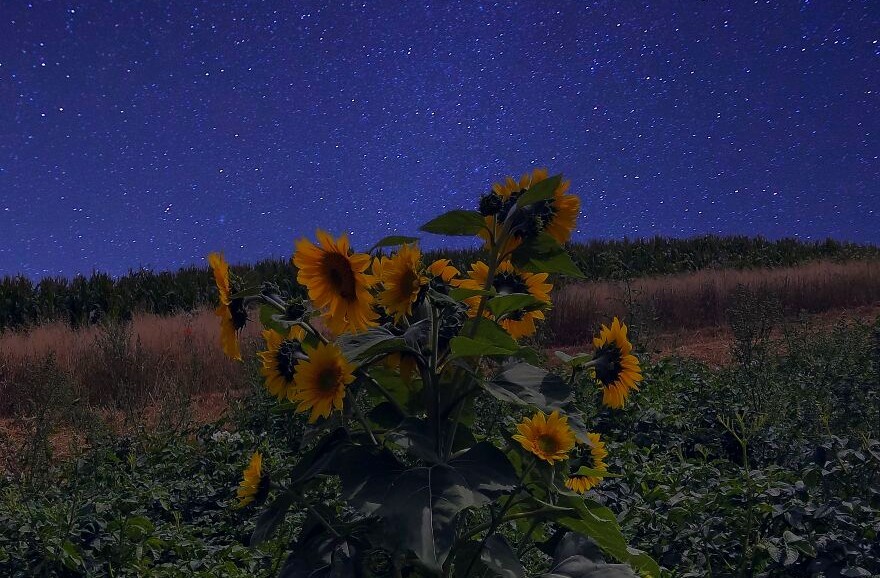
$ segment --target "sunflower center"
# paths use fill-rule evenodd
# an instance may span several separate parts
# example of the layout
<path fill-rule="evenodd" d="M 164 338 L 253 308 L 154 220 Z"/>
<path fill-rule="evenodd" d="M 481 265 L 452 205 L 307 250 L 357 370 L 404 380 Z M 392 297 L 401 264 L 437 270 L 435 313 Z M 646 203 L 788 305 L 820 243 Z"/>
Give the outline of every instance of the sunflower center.
<path fill-rule="evenodd" d="M 593 358 L 600 361 L 595 367 L 596 377 L 603 385 L 607 386 L 617 381 L 621 372 L 622 367 L 621 362 L 622 357 L 621 352 L 617 345 L 612 343 L 608 343 L 600 347 L 595 353 Z"/>
<path fill-rule="evenodd" d="M 538 437 L 536 444 L 541 452 L 547 455 L 552 455 L 558 452 L 559 448 L 558 440 L 553 436 L 548 434 L 544 434 Z"/>
<path fill-rule="evenodd" d="M 328 281 L 336 293 L 346 300 L 352 301 L 356 299 L 356 283 L 355 274 L 351 267 L 351 263 L 347 256 L 334 252 L 329 252 L 324 255 L 322 262 L 323 270 Z"/>
<path fill-rule="evenodd" d="M 300 343 L 293 340 L 284 340 L 277 351 L 276 356 L 277 366 L 279 374 L 288 382 L 292 382 L 294 377 L 295 367 L 299 360 L 304 357 Z"/>
<path fill-rule="evenodd" d="M 417 293 L 420 287 L 420 279 L 417 273 L 413 269 L 407 268 L 401 275 L 399 286 L 400 285 L 401 297 L 409 299 L 416 293 Z"/>
<path fill-rule="evenodd" d="M 324 393 L 328 393 L 335 392 L 338 387 L 339 381 L 341 377 L 341 369 L 335 365 L 324 369 L 317 375 L 317 385 L 319 390 Z"/>
<path fill-rule="evenodd" d="M 528 286 L 520 276 L 516 274 L 507 272 L 502 272 L 495 275 L 493 282 L 493 286 L 499 295 L 505 295 L 513 293 L 529 293 Z"/>

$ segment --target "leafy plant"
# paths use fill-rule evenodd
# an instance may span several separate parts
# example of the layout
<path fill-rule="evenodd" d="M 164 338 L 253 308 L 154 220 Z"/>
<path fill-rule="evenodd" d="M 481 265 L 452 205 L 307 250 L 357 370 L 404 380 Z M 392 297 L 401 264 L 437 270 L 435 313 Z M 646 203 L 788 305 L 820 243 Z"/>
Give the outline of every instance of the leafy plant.
<path fill-rule="evenodd" d="M 271 284 L 250 283 L 232 273 L 220 255 L 210 256 L 221 300 L 218 309 L 225 352 L 237 357 L 236 334 L 248 321 L 247 308 L 258 306 L 268 349 L 260 354 L 268 390 L 279 400 L 278 412 L 310 414 L 297 460 L 264 469 L 262 453 L 254 453 L 238 492 L 242 505 L 265 502 L 250 543 L 256 546 L 271 536 L 290 510 L 306 511 L 306 518 L 280 576 L 476 576 L 485 573 L 513 577 L 526 575 L 520 555 L 537 543 L 555 557 L 545 576 L 633 575 L 631 569 L 659 577 L 660 567 L 644 553 L 627 546 L 613 511 L 581 493 L 608 476 L 600 436 L 589 433 L 574 394 L 582 379 L 595 393 L 602 386 L 605 404 L 620 408 L 641 376 L 623 325 L 617 321 L 602 330 L 594 352 L 566 358 L 567 369 L 558 375 L 540 367 L 541 353 L 518 340 L 533 335 L 550 304 L 550 275 L 583 276 L 562 245 L 570 236 L 579 205 L 561 177 L 538 170 L 517 182 L 510 179 L 480 200 L 480 211 L 453 210 L 423 225 L 422 230 L 435 234 L 481 237 L 485 252 L 464 277 L 444 259 L 425 265 L 412 238 L 388 237 L 373 248 L 400 246 L 392 256 L 353 253 L 345 236 L 336 239 L 319 230 L 320 245 L 299 240 L 293 261 L 310 300 L 305 302 Z M 496 400 L 512 417 L 486 430 L 475 419 L 475 411 L 487 398 Z M 313 500 L 314 491 L 329 480 L 339 480 L 340 508 Z M 517 424 L 518 436 L 509 437 L 517 414 L 531 415 Z M 625 565 L 607 564 L 599 551 Z"/>

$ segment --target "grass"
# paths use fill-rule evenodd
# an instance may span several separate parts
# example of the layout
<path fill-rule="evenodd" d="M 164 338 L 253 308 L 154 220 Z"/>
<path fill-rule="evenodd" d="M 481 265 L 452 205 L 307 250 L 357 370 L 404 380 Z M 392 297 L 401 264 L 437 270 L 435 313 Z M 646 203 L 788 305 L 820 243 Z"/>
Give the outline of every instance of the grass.
<path fill-rule="evenodd" d="M 770 296 L 779 303 L 779 314 L 790 317 L 803 313 L 817 313 L 880 303 L 880 260 L 866 260 L 841 263 L 822 261 L 793 267 L 739 270 L 734 269 L 706 270 L 679 275 L 634 279 L 627 282 L 589 282 L 566 285 L 554 295 L 554 305 L 548 323 L 554 343 L 573 344 L 585 341 L 594 327 L 614 314 L 628 319 L 635 325 L 647 325 L 653 330 L 716 327 L 725 324 L 729 309 L 734 303 L 737 290 L 741 287 Z"/>

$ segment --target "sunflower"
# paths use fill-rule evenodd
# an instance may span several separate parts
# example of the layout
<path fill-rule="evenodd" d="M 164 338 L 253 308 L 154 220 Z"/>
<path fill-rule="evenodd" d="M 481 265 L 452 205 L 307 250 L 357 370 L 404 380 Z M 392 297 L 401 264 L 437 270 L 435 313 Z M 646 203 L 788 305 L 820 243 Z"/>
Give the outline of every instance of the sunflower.
<path fill-rule="evenodd" d="M 239 507 L 243 507 L 255 501 L 260 501 L 265 498 L 268 492 L 270 480 L 268 474 L 262 472 L 262 454 L 256 451 L 252 456 L 248 466 L 243 472 L 243 478 L 237 491 L 237 496 L 239 500 Z"/>
<path fill-rule="evenodd" d="M 456 276 L 460 274 L 459 270 L 450 264 L 452 262 L 448 259 L 437 259 L 426 268 L 426 272 L 431 281 L 435 281 L 439 283 L 443 283 L 447 285 L 452 285 Z"/>
<path fill-rule="evenodd" d="M 400 322 L 403 317 L 412 314 L 412 307 L 418 298 L 422 286 L 428 284 L 428 278 L 420 273 L 420 265 L 421 253 L 417 246 L 404 244 L 391 258 L 378 258 L 373 261 L 373 275 L 382 283 L 382 288 L 376 300 L 384 307 L 387 314 L 394 317 L 395 322 Z"/>
<path fill-rule="evenodd" d="M 590 461 L 587 467 L 602 472 L 607 472 L 607 466 L 603 460 L 609 454 L 605 448 L 605 443 L 601 441 L 599 434 L 591 433 L 587 434 L 590 445 Z M 582 494 L 592 488 L 597 486 L 601 481 L 601 477 L 586 475 L 578 475 L 575 473 L 566 480 L 565 485 L 571 490 Z"/>
<path fill-rule="evenodd" d="M 556 188 L 552 198 L 530 205 L 523 216 L 525 220 L 513 237 L 509 238 L 502 250 L 502 254 L 509 252 L 521 244 L 523 238 L 531 238 L 542 232 L 546 232 L 560 244 L 568 241 L 574 228 L 580 207 L 580 199 L 576 196 L 566 194 L 570 186 L 570 181 L 561 181 Z M 504 220 L 520 196 L 532 186 L 548 178 L 548 169 L 538 168 L 530 174 L 526 173 L 517 181 L 508 176 L 503 183 L 494 183 L 491 192 L 481 198 L 478 210 L 484 215 L 487 228 L 479 233 L 488 246 L 491 230 L 496 236 L 501 232 L 497 225 Z"/>
<path fill-rule="evenodd" d="M 356 367 L 346 360 L 337 346 L 332 344 L 319 344 L 314 349 L 306 347 L 307 361 L 301 361 L 297 364 L 294 376 L 295 386 L 289 398 L 293 401 L 300 401 L 296 411 L 303 412 L 311 409 L 309 423 L 314 423 L 318 417 L 328 417 L 333 409 L 342 410 L 347 385 L 354 381 L 353 373 Z"/>
<path fill-rule="evenodd" d="M 397 351 L 392 353 L 385 357 L 384 362 L 385 367 L 390 370 L 398 372 L 404 384 L 408 386 L 412 383 L 413 377 L 418 374 L 418 367 L 417 358 L 411 354 Z"/>
<path fill-rule="evenodd" d="M 221 253 L 211 252 L 208 257 L 218 291 L 220 303 L 215 310 L 215 315 L 219 317 L 221 322 L 221 345 L 224 352 L 229 358 L 241 361 L 241 356 L 238 338 L 238 333 L 247 323 L 247 313 L 243 298 L 232 298 L 239 290 L 235 279 L 230 274 L 229 267 Z"/>
<path fill-rule="evenodd" d="M 372 310 L 373 298 L 369 290 L 374 281 L 372 276 L 365 273 L 370 264 L 370 255 L 351 252 L 347 236 L 343 235 L 335 240 L 326 232 L 318 230 L 317 234 L 321 247 L 317 246 L 307 239 L 302 239 L 296 243 L 296 250 L 292 260 L 298 270 L 297 281 L 306 287 L 310 298 L 318 309 L 323 310 L 323 318 L 331 331 L 336 334 L 365 331 L 368 327 L 376 325 L 377 314 Z"/>
<path fill-rule="evenodd" d="M 591 371 L 598 384 L 603 388 L 603 404 L 612 408 L 622 408 L 632 389 L 638 391 L 637 383 L 643 379 L 638 359 L 632 353 L 632 346 L 627 337 L 627 326 L 614 317 L 610 328 L 603 324 L 599 336 L 593 339 L 595 350 Z"/>
<path fill-rule="evenodd" d="M 539 458 L 546 461 L 552 465 L 556 461 L 566 460 L 568 452 L 575 446 L 575 436 L 567 422 L 568 417 L 560 417 L 559 413 L 555 410 L 548 418 L 544 413 L 539 411 L 532 419 L 524 418 L 522 422 L 517 425 L 518 435 L 513 436 L 522 446 L 526 450 L 534 454 Z"/>
<path fill-rule="evenodd" d="M 504 261 L 498 266 L 493 279 L 492 286 L 499 295 L 518 293 L 528 294 L 545 303 L 550 304 L 549 293 L 552 289 L 552 284 L 545 282 L 548 276 L 547 272 L 535 274 L 522 271 L 514 267 L 510 261 Z M 500 325 L 515 339 L 535 334 L 536 330 L 535 321 L 545 319 L 543 311 L 539 310 L 532 311 L 519 311 L 507 316 L 500 321 Z M 485 289 L 490 267 L 479 260 L 468 273 L 470 277 L 459 282 L 459 287 L 470 289 Z M 469 313 L 471 317 L 476 316 L 479 307 L 480 297 L 472 297 L 465 300 L 470 308 Z M 488 317 L 492 316 L 487 312 L 483 312 Z"/>
<path fill-rule="evenodd" d="M 262 331 L 268 349 L 257 354 L 262 361 L 261 373 L 265 378 L 265 384 L 270 393 L 280 401 L 289 397 L 293 389 L 295 367 L 299 361 L 307 358 L 302 349 L 302 342 L 305 338 L 305 332 L 300 326 L 292 326 L 286 338 L 272 328 Z"/>

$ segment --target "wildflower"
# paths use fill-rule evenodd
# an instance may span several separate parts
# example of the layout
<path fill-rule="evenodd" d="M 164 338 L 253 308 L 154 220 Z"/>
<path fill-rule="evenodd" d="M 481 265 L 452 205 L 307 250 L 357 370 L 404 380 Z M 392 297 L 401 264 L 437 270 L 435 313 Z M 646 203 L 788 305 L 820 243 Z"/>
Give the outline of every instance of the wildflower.
<path fill-rule="evenodd" d="M 239 507 L 244 507 L 255 501 L 260 501 L 265 498 L 268 493 L 270 480 L 268 474 L 262 473 L 262 454 L 256 451 L 252 456 L 249 465 L 243 472 L 243 479 L 239 486 L 237 493 L 239 501 Z"/>
<path fill-rule="evenodd" d="M 600 440 L 600 434 L 589 433 L 587 434 L 590 445 L 590 457 L 587 467 L 600 472 L 607 472 L 607 466 L 603 460 L 609 454 L 605 448 L 605 443 Z M 571 490 L 582 494 L 601 483 L 601 478 L 597 476 L 587 475 L 579 475 L 575 473 L 566 480 L 565 485 Z"/>
<path fill-rule="evenodd" d="M 220 303 L 215 310 L 215 315 L 219 317 L 221 322 L 221 345 L 224 352 L 229 358 L 241 361 L 241 356 L 238 338 L 238 334 L 247 323 L 247 312 L 245 306 L 244 299 L 240 297 L 234 297 L 240 290 L 234 277 L 230 275 L 229 267 L 221 253 L 211 252 L 208 258 L 219 294 Z"/>
<path fill-rule="evenodd" d="M 370 255 L 350 252 L 348 237 L 344 235 L 335 240 L 326 232 L 318 230 L 317 234 L 321 247 L 306 239 L 296 242 L 296 250 L 292 260 L 298 269 L 297 281 L 306 287 L 310 298 L 316 306 L 324 312 L 323 318 L 331 331 L 337 335 L 347 331 L 359 332 L 376 325 L 377 314 L 372 310 L 373 298 L 369 291 L 374 278 L 364 272 L 370 265 Z"/>
<path fill-rule="evenodd" d="M 257 354 L 262 361 L 261 373 L 265 378 L 265 384 L 270 393 L 280 401 L 290 397 L 294 383 L 294 371 L 299 361 L 307 358 L 302 349 L 302 342 L 305 338 L 305 332 L 300 326 L 292 326 L 286 338 L 272 328 L 262 331 L 268 349 Z"/>
<path fill-rule="evenodd" d="M 318 417 L 328 417 L 333 409 L 342 410 L 347 385 L 354 381 L 353 373 L 356 368 L 344 358 L 339 348 L 333 344 L 319 344 L 315 349 L 306 348 L 308 359 L 297 364 L 294 378 L 296 384 L 290 397 L 291 401 L 300 401 L 296 411 L 302 412 L 311 410 L 309 423 L 314 423 Z"/>
<path fill-rule="evenodd" d="M 553 285 L 545 282 L 549 274 L 543 273 L 534 274 L 522 271 L 514 267 L 510 261 L 504 261 L 498 266 L 493 279 L 492 286 L 499 295 L 518 293 L 528 294 L 545 303 L 550 304 L 549 294 Z M 535 334 L 536 329 L 535 321 L 545 319 L 543 311 L 539 310 L 521 310 L 508 315 L 500 321 L 500 325 L 515 339 Z M 469 278 L 462 280 L 458 286 L 469 289 L 481 289 L 485 288 L 490 267 L 481 261 L 477 261 L 469 272 Z M 472 318 L 477 314 L 480 297 L 473 297 L 466 300 L 470 308 L 469 314 Z M 483 312 L 487 317 L 492 316 L 487 312 Z"/>
<path fill-rule="evenodd" d="M 382 289 L 376 300 L 384 307 L 386 312 L 394 318 L 395 322 L 400 322 L 402 318 L 412 314 L 412 307 L 419 296 L 422 287 L 428 283 L 428 278 L 420 273 L 420 262 L 421 254 L 417 246 L 404 244 L 395 255 L 389 258 L 381 258 L 374 260 L 373 269 L 374 274 L 382 284 Z"/>
<path fill-rule="evenodd" d="M 632 353 L 632 346 L 627 337 L 627 326 L 614 317 L 610 328 L 603 324 L 599 335 L 593 339 L 595 350 L 593 358 L 594 363 L 590 369 L 599 385 L 603 388 L 603 404 L 612 408 L 622 408 L 632 389 L 638 391 L 637 383 L 643 379 L 638 360 Z"/>
<path fill-rule="evenodd" d="M 524 418 L 522 422 L 517 425 L 518 435 L 513 436 L 522 446 L 526 450 L 534 454 L 539 458 L 546 461 L 552 465 L 556 461 L 566 460 L 568 452 L 575 446 L 575 436 L 567 422 L 567 417 L 560 417 L 558 411 L 553 411 L 549 417 L 539 411 L 532 419 Z"/>
<path fill-rule="evenodd" d="M 574 228 L 580 207 L 580 199 L 576 196 L 567 194 L 571 181 L 562 181 L 557 185 L 552 198 L 534 203 L 525 209 L 520 215 L 514 235 L 502 249 L 502 254 L 512 250 L 520 244 L 523 238 L 532 238 L 544 231 L 561 244 L 568 241 Z M 496 226 L 502 222 L 509 216 L 519 197 L 532 186 L 548 178 L 548 170 L 535 168 L 531 174 L 525 173 L 518 182 L 508 176 L 503 183 L 494 183 L 491 192 L 480 199 L 479 210 L 484 216 L 488 231 L 484 230 L 479 234 L 489 243 L 489 231 L 499 232 Z"/>

